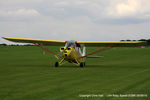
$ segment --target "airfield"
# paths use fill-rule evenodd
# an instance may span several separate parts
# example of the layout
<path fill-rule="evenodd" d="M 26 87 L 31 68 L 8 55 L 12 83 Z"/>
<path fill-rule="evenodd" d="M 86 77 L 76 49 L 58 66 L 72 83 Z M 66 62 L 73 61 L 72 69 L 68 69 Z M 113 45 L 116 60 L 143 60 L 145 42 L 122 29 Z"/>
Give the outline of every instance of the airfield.
<path fill-rule="evenodd" d="M 77 66 L 69 63 L 66 63 L 62 66 L 55 68 L 54 65 L 57 60 L 53 55 L 47 52 L 43 55 L 43 50 L 35 46 L 0 46 L 0 100 L 150 100 L 150 48 L 146 47 L 145 48 L 135 47 L 115 47 L 111 49 L 95 54 L 97 56 L 105 56 L 101 58 L 86 58 L 86 65 L 83 69 Z M 140 97 L 122 97 L 112 96 L 108 97 L 108 95 L 114 95 L 118 95 L 135 94 L 135 95 L 142 94 L 146 96 Z M 53 47 L 45 47 L 56 53 L 59 53 L 59 47 L 51 46 Z M 87 52 L 91 52 L 98 48 L 87 48 Z M 94 97 L 94 95 L 104 95 L 104 97 Z M 88 95 L 93 95 L 93 97 L 80 97 Z"/>

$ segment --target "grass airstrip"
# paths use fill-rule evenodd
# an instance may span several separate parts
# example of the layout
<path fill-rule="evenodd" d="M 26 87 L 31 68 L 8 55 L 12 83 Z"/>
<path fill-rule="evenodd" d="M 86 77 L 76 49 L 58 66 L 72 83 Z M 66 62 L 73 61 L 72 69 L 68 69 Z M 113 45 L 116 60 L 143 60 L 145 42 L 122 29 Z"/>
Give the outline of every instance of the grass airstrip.
<path fill-rule="evenodd" d="M 67 63 L 57 68 L 54 67 L 54 64 L 57 60 L 53 55 L 47 52 L 43 56 L 43 50 L 35 46 L 0 46 L 0 100 L 150 100 L 150 48 L 146 47 L 144 48 L 136 47 L 132 47 L 128 48 L 128 47 L 113 48 L 93 55 L 101 56 L 105 56 L 101 58 L 86 58 L 86 65 L 83 69 L 77 66 L 69 63 Z M 50 50 L 57 53 L 59 52 L 59 47 L 46 47 Z M 90 48 L 86 51 L 90 52 L 98 48 Z"/>

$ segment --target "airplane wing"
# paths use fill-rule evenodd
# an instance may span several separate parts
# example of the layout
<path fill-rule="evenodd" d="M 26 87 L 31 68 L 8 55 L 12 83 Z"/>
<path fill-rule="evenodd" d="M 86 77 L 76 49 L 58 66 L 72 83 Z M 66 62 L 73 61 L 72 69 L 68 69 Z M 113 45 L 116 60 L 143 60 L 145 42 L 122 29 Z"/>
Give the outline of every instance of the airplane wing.
<path fill-rule="evenodd" d="M 126 47 L 135 46 L 141 46 L 146 44 L 146 42 L 142 41 L 76 41 L 77 44 L 83 45 L 88 47 L 93 46 L 108 46 L 110 45 L 116 47 L 124 47 L 128 46 Z M 61 46 L 65 44 L 66 42 L 67 41 L 53 40 L 37 39 L 26 38 L 22 38 L 6 37 L 1 37 L 3 38 L 10 41 L 14 42 L 25 43 L 37 43 L 45 45 L 57 46 Z"/>
<path fill-rule="evenodd" d="M 65 44 L 66 42 L 67 41 L 53 40 L 37 39 L 25 38 L 21 38 L 7 37 L 1 37 L 3 38 L 10 41 L 14 42 L 25 43 L 38 43 L 44 45 L 57 46 L 61 46 Z"/>
<path fill-rule="evenodd" d="M 146 45 L 146 42 L 144 41 L 77 41 L 76 43 L 87 47 L 90 46 L 88 47 L 93 46 L 109 46 L 110 45 L 114 47 L 126 47 L 135 46 L 139 46 Z"/>

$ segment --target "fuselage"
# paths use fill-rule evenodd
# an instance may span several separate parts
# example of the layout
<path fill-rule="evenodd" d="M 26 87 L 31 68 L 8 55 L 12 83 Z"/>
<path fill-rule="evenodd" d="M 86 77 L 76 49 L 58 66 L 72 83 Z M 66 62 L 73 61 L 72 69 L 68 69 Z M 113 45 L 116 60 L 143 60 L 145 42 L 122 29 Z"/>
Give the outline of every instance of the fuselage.
<path fill-rule="evenodd" d="M 74 42 L 76 41 L 67 41 L 65 45 L 65 47 L 61 47 L 60 50 L 60 57 L 69 62 L 78 64 L 82 62 L 83 62 L 81 50 L 79 46 L 76 46 L 78 45 Z"/>

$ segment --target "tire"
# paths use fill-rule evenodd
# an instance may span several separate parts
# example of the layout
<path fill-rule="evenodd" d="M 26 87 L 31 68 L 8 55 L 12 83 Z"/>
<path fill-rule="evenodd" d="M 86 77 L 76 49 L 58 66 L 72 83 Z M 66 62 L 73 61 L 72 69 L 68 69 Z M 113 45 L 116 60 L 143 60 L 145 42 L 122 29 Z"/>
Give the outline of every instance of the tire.
<path fill-rule="evenodd" d="M 84 62 L 81 62 L 80 65 L 80 67 L 84 67 Z"/>
<path fill-rule="evenodd" d="M 55 67 L 58 67 L 59 65 L 59 63 L 57 61 L 55 64 Z"/>

